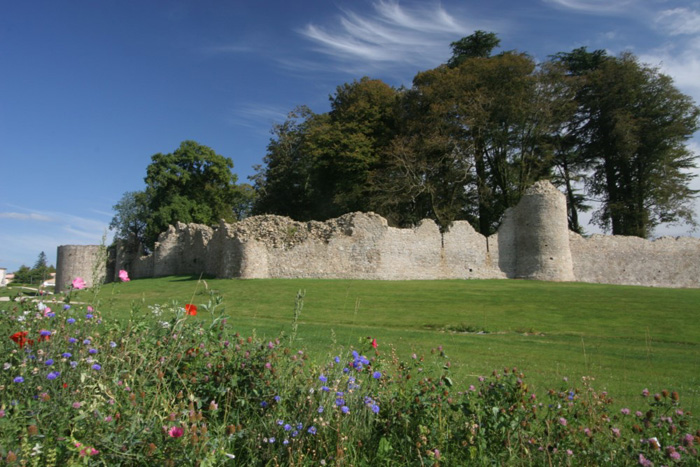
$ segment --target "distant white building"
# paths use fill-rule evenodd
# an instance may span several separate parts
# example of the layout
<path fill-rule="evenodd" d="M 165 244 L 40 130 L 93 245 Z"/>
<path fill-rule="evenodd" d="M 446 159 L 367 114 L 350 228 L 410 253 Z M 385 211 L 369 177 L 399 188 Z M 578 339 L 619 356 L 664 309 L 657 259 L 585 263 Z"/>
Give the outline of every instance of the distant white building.
<path fill-rule="evenodd" d="M 5 286 L 6 284 L 6 268 L 0 268 L 0 287 Z"/>

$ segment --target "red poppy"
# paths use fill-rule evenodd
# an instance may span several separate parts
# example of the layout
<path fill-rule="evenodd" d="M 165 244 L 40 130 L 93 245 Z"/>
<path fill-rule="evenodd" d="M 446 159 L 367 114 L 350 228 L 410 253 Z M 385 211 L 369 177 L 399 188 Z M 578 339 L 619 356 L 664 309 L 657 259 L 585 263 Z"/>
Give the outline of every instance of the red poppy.
<path fill-rule="evenodd" d="M 192 316 L 196 316 L 197 314 L 197 306 L 193 304 L 186 304 L 185 306 L 186 314 Z"/>
<path fill-rule="evenodd" d="M 17 332 L 10 336 L 10 337 L 14 342 L 18 344 L 21 349 L 24 345 L 27 341 L 26 337 L 28 333 L 27 331 L 22 331 L 24 332 Z"/>
<path fill-rule="evenodd" d="M 372 341 L 371 346 L 376 349 L 378 345 L 376 338 L 375 337 Z"/>

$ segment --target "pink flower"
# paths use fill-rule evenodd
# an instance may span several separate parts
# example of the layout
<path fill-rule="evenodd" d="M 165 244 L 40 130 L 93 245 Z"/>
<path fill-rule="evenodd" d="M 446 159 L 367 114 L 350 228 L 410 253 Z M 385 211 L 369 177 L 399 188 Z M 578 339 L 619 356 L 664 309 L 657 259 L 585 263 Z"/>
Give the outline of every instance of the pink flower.
<path fill-rule="evenodd" d="M 120 279 L 122 282 L 126 282 L 130 281 L 130 279 L 127 271 L 125 270 L 120 270 L 118 274 Z"/>
<path fill-rule="evenodd" d="M 558 422 L 563 426 L 567 426 L 567 421 L 564 417 L 560 417 L 562 418 L 559 418 Z"/>
<path fill-rule="evenodd" d="M 170 437 L 174 438 L 178 438 L 184 436 L 184 432 L 183 428 L 175 426 L 174 426 L 169 429 L 168 433 Z"/>
<path fill-rule="evenodd" d="M 376 338 L 374 338 L 371 343 L 371 346 L 376 349 L 378 346 L 378 344 Z"/>
<path fill-rule="evenodd" d="M 86 287 L 85 281 L 80 277 L 76 277 L 72 282 L 72 287 L 75 289 L 82 289 Z"/>

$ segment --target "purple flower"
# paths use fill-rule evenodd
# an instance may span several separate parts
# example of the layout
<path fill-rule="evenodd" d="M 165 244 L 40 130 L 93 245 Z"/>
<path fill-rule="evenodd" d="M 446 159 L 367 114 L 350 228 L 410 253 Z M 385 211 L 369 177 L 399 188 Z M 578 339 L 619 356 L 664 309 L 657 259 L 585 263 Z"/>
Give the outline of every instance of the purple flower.
<path fill-rule="evenodd" d="M 85 317 L 87 318 L 85 319 L 91 319 L 93 318 L 93 314 L 89 313 L 87 313 Z"/>
<path fill-rule="evenodd" d="M 110 342 L 110 347 L 113 348 L 117 347 L 117 344 L 113 341 Z"/>
<path fill-rule="evenodd" d="M 51 318 L 55 317 L 55 313 L 53 312 L 47 312 L 46 316 L 50 318 Z"/>
<path fill-rule="evenodd" d="M 335 363 L 340 363 L 340 357 L 338 356 L 337 355 L 334 359 Z"/>
<path fill-rule="evenodd" d="M 101 366 L 99 364 L 95 363 L 96 364 L 93 364 L 91 368 L 96 371 L 97 371 L 101 370 Z"/>
<path fill-rule="evenodd" d="M 308 428 L 307 432 L 312 435 L 315 435 L 317 433 L 317 429 L 314 427 L 316 426 L 312 426 Z"/>
<path fill-rule="evenodd" d="M 318 379 L 322 382 L 327 382 L 327 377 L 325 375 L 321 374 Z"/>
<path fill-rule="evenodd" d="M 71 324 L 75 323 L 76 320 L 73 318 L 69 318 L 65 321 L 69 324 Z"/>
<path fill-rule="evenodd" d="M 51 372 L 47 375 L 47 379 L 52 380 L 56 379 L 59 375 L 60 377 L 60 372 Z"/>
<path fill-rule="evenodd" d="M 630 413 L 630 409 L 628 408 L 624 408 L 620 410 L 623 415 L 629 415 Z"/>
<path fill-rule="evenodd" d="M 64 310 L 68 310 L 72 307 L 68 304 L 65 304 L 63 307 Z"/>
<path fill-rule="evenodd" d="M 72 357 L 72 354 L 68 352 L 66 352 L 61 355 L 64 358 L 68 358 Z"/>
<path fill-rule="evenodd" d="M 341 409 L 342 413 L 346 414 L 350 412 L 350 409 L 346 406 L 342 406 Z"/>
<path fill-rule="evenodd" d="M 371 407 L 372 412 L 376 414 L 379 413 L 380 409 L 380 408 L 377 404 L 373 404 Z"/>
<path fill-rule="evenodd" d="M 323 406 L 319 406 L 318 411 L 317 409 L 318 413 L 323 413 L 324 409 L 324 407 Z"/>
<path fill-rule="evenodd" d="M 78 364 L 78 362 L 76 361 L 72 361 L 71 360 L 70 365 L 72 368 L 76 368 Z"/>
<path fill-rule="evenodd" d="M 24 382 L 24 378 L 21 376 L 16 376 L 13 381 L 16 383 L 22 383 Z"/>
<path fill-rule="evenodd" d="M 76 340 L 78 339 L 76 339 L 72 337 L 70 338 L 69 338 L 68 342 L 72 344 L 78 341 Z"/>
<path fill-rule="evenodd" d="M 275 442 L 275 438 L 274 437 L 270 437 L 269 439 L 269 443 L 271 444 Z"/>
<path fill-rule="evenodd" d="M 51 336 L 51 332 L 47 330 L 44 330 L 40 331 L 40 336 L 44 337 L 49 336 Z"/>
<path fill-rule="evenodd" d="M 260 405 L 262 408 L 266 408 L 268 405 L 269 404 L 265 401 L 262 401 L 260 404 Z"/>
<path fill-rule="evenodd" d="M 343 398 L 337 398 L 335 402 L 337 406 L 341 406 L 345 404 L 345 402 Z"/>
<path fill-rule="evenodd" d="M 274 402 L 279 402 L 281 399 L 282 398 L 278 395 L 277 395 L 272 398 L 276 401 Z"/>
<path fill-rule="evenodd" d="M 83 342 L 84 345 L 89 345 L 91 342 L 91 340 L 89 339 L 85 339 Z"/>
<path fill-rule="evenodd" d="M 92 348 L 88 350 L 89 354 L 97 354 L 98 352 L 98 350 L 94 348 Z"/>
<path fill-rule="evenodd" d="M 285 424 L 283 428 L 284 428 L 285 431 L 290 431 L 292 428 L 290 424 Z"/>
<path fill-rule="evenodd" d="M 329 392 L 330 390 L 330 388 L 326 386 L 322 386 L 321 389 L 324 392 Z"/>
<path fill-rule="evenodd" d="M 567 421 L 564 417 L 560 417 L 558 421 L 562 426 L 567 426 Z"/>
<path fill-rule="evenodd" d="M 374 379 L 380 379 L 382 375 L 381 372 L 377 371 L 375 371 L 372 376 L 373 376 Z"/>

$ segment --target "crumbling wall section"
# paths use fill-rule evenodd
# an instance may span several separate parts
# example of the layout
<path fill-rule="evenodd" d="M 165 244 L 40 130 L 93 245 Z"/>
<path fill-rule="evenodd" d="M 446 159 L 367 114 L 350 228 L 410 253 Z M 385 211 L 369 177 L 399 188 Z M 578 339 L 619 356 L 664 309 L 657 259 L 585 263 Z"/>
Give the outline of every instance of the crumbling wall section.
<path fill-rule="evenodd" d="M 570 231 L 570 244 L 576 280 L 582 282 L 666 287 L 700 287 L 700 239 L 688 237 L 664 237 L 651 241 L 636 237 L 624 236 L 595 235 L 585 238 Z"/>
<path fill-rule="evenodd" d="M 270 215 L 252 217 L 233 224 L 223 222 L 215 229 L 203 225 L 178 223 L 160 236 L 152 255 L 127 258 L 117 252 L 116 269 L 126 268 L 132 278 L 204 273 L 221 278 L 319 278 L 391 280 L 424 279 L 518 278 L 557 281 L 573 281 L 675 287 L 700 287 L 700 238 L 664 238 L 652 242 L 633 237 L 605 236 L 596 235 L 588 239 L 568 232 L 565 196 L 548 182 L 538 182 L 526 192 L 517 207 L 507 210 L 497 233 L 487 238 L 477 232 L 467 222 L 457 221 L 443 234 L 433 220 L 424 220 L 413 228 L 402 229 L 389 227 L 385 219 L 374 213 L 352 213 L 324 222 L 297 222 L 286 217 Z M 78 275 L 87 279 L 92 277 L 92 252 L 97 246 L 59 246 L 57 285 Z"/>

